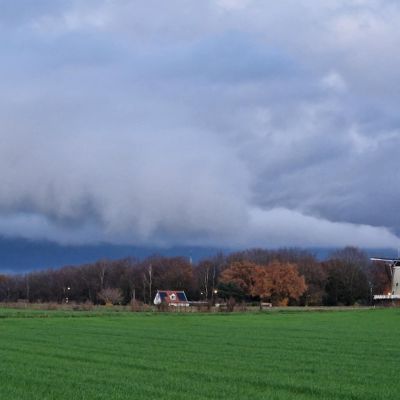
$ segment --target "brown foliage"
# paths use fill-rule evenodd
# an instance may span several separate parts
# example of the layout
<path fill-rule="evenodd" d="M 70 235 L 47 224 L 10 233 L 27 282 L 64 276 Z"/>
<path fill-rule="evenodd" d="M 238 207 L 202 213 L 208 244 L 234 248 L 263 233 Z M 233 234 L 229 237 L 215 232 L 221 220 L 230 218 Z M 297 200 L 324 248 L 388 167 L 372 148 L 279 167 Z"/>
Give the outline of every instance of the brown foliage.
<path fill-rule="evenodd" d="M 271 288 L 270 296 L 272 304 L 281 305 L 287 305 L 290 299 L 297 300 L 306 291 L 307 287 L 304 277 L 300 275 L 296 265 L 288 263 L 282 263 L 275 261 L 268 265 L 267 270 L 267 279 L 269 280 Z"/>
<path fill-rule="evenodd" d="M 232 263 L 229 267 L 223 271 L 220 278 L 220 282 L 227 283 L 232 283 L 243 291 L 246 295 L 253 295 L 254 289 L 258 279 L 260 279 L 260 276 L 262 267 L 259 266 L 249 261 L 238 261 Z"/>
<path fill-rule="evenodd" d="M 307 288 L 304 277 L 299 274 L 297 267 L 293 264 L 274 261 L 266 267 L 264 267 L 245 260 L 234 262 L 221 275 L 221 282 L 226 283 L 232 283 L 242 290 L 246 295 L 263 299 L 270 299 L 275 304 L 283 304 L 287 305 L 290 299 L 297 300 L 304 293 Z"/>
<path fill-rule="evenodd" d="M 255 297 L 260 297 L 261 300 L 265 299 L 270 298 L 273 289 L 272 282 L 269 272 L 265 267 L 258 267 L 255 272 L 255 283 L 252 290 L 251 295 Z"/>

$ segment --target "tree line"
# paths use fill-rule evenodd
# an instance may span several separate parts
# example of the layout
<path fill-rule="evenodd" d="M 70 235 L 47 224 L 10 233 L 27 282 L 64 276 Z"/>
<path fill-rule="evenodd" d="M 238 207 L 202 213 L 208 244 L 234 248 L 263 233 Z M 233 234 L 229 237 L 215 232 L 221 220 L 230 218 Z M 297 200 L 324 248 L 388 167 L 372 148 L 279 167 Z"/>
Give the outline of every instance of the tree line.
<path fill-rule="evenodd" d="M 390 287 L 390 274 L 385 265 L 370 262 L 366 254 L 360 249 L 353 247 L 346 247 L 332 253 L 328 259 L 320 262 L 312 252 L 299 249 L 281 249 L 275 250 L 251 249 L 228 254 L 219 254 L 194 264 L 184 257 L 164 257 L 155 255 L 142 260 L 127 258 L 119 260 L 103 260 L 79 266 L 67 266 L 57 269 L 51 269 L 15 275 L 0 275 L 0 301 L 5 302 L 25 301 L 30 302 L 69 302 L 101 304 L 108 303 L 128 304 L 134 302 L 151 303 L 157 290 L 184 290 L 190 300 L 209 302 L 233 300 L 237 302 L 254 302 L 265 301 L 277 305 L 325 305 L 330 306 L 341 305 L 370 304 L 373 294 L 386 293 Z"/>

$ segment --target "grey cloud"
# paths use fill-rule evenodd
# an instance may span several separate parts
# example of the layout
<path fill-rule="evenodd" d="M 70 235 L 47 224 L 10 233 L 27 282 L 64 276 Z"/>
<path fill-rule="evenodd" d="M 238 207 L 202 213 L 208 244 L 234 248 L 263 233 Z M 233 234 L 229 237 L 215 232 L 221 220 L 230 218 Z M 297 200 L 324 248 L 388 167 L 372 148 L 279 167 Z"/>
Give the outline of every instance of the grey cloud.
<path fill-rule="evenodd" d="M 332 245 L 397 246 L 400 221 L 395 208 L 400 199 L 396 152 L 400 140 L 397 107 L 400 95 L 393 89 L 400 81 L 400 59 L 392 52 L 400 36 L 396 21 L 400 12 L 393 1 L 328 1 L 324 4 L 299 1 L 282 4 L 256 1 L 167 2 L 151 1 L 42 2 L 36 9 L 10 5 L 1 19 L 0 28 L 9 40 L 0 44 L 4 60 L 0 67 L 0 234 L 53 239 L 65 242 L 107 241 L 117 243 L 248 245 Z"/>

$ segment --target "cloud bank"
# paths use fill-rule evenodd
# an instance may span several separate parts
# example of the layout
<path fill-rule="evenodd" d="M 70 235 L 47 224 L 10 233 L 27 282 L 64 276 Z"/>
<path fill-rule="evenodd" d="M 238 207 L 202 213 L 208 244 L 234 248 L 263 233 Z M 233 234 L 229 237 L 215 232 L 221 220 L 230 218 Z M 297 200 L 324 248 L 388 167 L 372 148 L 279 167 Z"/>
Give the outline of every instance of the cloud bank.
<path fill-rule="evenodd" d="M 399 28 L 400 8 L 395 1 L 364 0 L 312 2 L 299 0 L 276 3 L 253 0 L 177 1 L 42 0 L 13 2 L 1 1 L 0 27 L 2 60 L 0 71 L 0 235 L 56 240 L 65 243 L 91 243 L 101 241 L 130 244 L 248 246 L 339 246 L 349 244 L 371 247 L 399 247 L 400 215 L 397 210 L 400 199 L 397 151 L 400 144 L 399 88 L 400 82 Z"/>

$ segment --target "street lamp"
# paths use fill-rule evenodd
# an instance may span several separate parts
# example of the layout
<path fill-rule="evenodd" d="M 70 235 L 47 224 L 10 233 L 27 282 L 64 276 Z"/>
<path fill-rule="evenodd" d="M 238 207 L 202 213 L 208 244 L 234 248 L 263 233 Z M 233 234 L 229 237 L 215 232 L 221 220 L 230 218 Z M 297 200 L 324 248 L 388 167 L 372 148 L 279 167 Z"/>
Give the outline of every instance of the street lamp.
<path fill-rule="evenodd" d="M 213 305 L 215 305 L 215 299 L 218 292 L 217 288 L 216 290 L 215 288 L 213 291 L 213 303 L 212 301 Z"/>
<path fill-rule="evenodd" d="M 66 297 L 66 303 L 70 302 L 69 301 L 69 294 L 71 289 L 69 285 L 66 289 L 67 290 Z"/>

